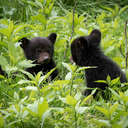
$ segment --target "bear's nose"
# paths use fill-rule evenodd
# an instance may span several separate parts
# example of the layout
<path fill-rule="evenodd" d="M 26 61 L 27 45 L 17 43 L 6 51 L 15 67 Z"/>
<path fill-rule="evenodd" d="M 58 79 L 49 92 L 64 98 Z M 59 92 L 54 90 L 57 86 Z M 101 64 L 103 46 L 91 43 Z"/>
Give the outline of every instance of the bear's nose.
<path fill-rule="evenodd" d="M 47 63 L 50 59 L 50 58 L 49 54 L 45 52 L 46 53 L 42 53 L 40 54 L 37 62 L 40 64 Z"/>

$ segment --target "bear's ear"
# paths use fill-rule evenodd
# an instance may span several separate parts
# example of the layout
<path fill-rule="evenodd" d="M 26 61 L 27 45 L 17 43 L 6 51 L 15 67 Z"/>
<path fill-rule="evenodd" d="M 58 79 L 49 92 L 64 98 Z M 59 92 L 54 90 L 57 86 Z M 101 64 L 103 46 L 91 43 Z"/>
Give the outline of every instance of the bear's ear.
<path fill-rule="evenodd" d="M 57 34 L 55 33 L 51 33 L 48 37 L 49 40 L 54 44 L 56 40 Z"/>
<path fill-rule="evenodd" d="M 30 42 L 29 39 L 25 38 L 23 38 L 18 41 L 21 42 L 20 46 L 24 49 L 28 44 Z"/>
<path fill-rule="evenodd" d="M 101 40 L 101 34 L 100 30 L 96 29 L 95 29 L 91 32 L 90 37 L 91 44 L 92 42 L 94 46 L 95 44 L 96 46 L 99 45 L 99 44 Z"/>

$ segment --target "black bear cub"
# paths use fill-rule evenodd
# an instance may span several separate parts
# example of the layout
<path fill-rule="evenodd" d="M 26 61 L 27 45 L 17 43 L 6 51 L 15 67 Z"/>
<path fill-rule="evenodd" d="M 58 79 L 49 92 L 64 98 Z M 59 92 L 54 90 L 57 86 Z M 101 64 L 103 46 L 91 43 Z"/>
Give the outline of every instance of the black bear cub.
<path fill-rule="evenodd" d="M 95 29 L 89 34 L 91 35 L 86 36 L 82 36 L 77 38 L 72 42 L 71 46 L 71 50 L 72 58 L 75 63 L 80 66 L 96 66 L 96 68 L 90 68 L 85 71 L 85 74 L 87 85 L 88 88 L 99 88 L 104 90 L 108 85 L 104 83 L 99 83 L 95 81 L 99 80 L 106 80 L 106 79 L 108 75 L 112 78 L 110 79 L 116 79 L 114 78 L 120 77 L 120 82 L 126 82 L 126 77 L 124 73 L 121 70 L 118 65 L 106 56 L 103 53 L 100 48 L 101 34 L 101 33 L 99 30 Z M 88 89 L 85 91 L 85 96 L 90 95 L 92 90 Z M 97 92 L 93 95 L 96 96 Z"/>
<path fill-rule="evenodd" d="M 51 33 L 48 37 L 36 37 L 31 40 L 27 39 L 28 38 L 23 38 L 20 40 L 21 44 L 20 45 L 22 48 L 27 59 L 30 60 L 35 61 L 32 63 L 37 64 L 36 66 L 29 68 L 26 69 L 26 71 L 27 71 L 34 75 L 35 74 L 36 74 L 41 71 L 42 71 L 44 75 L 45 74 L 51 70 L 52 69 L 56 67 L 55 63 L 53 59 L 54 48 L 54 44 L 56 40 L 57 35 L 55 33 Z M 50 80 L 52 80 L 57 76 L 58 72 L 58 71 L 59 70 L 55 69 L 50 76 Z"/>

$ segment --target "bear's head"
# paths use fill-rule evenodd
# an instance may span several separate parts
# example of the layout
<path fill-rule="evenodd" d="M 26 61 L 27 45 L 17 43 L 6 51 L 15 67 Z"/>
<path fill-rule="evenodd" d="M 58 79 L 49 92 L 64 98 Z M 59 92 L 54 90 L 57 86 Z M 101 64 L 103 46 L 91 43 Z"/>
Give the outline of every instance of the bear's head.
<path fill-rule="evenodd" d="M 81 66 L 85 66 L 85 61 L 87 64 L 87 60 L 88 61 L 90 56 L 98 53 L 94 53 L 98 50 L 99 50 L 100 43 L 101 39 L 101 32 L 99 30 L 95 29 L 89 34 L 91 35 L 86 36 L 82 36 L 77 38 L 72 42 L 71 47 L 71 51 L 72 57 L 71 57 L 74 62 L 78 65 Z"/>
<path fill-rule="evenodd" d="M 31 60 L 35 62 L 33 63 L 39 64 L 43 64 L 50 61 L 52 59 L 54 51 L 54 44 L 56 40 L 57 35 L 55 34 L 57 33 L 52 33 L 47 37 L 36 37 L 31 40 L 27 39 L 28 38 L 23 38 L 20 40 L 21 44 L 20 45 L 23 50 L 25 55 L 28 60 Z"/>

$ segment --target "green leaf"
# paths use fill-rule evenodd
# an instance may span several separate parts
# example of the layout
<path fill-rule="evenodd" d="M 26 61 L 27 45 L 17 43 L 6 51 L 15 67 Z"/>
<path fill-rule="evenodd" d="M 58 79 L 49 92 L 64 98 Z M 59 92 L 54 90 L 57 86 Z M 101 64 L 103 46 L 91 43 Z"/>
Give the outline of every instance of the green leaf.
<path fill-rule="evenodd" d="M 18 70 L 21 72 L 26 75 L 32 80 L 36 79 L 35 78 L 32 74 L 28 72 L 23 70 Z"/>
<path fill-rule="evenodd" d="M 118 103 L 116 103 L 111 107 L 109 113 L 110 111 L 110 115 L 112 115 L 116 110 L 118 106 Z"/>
<path fill-rule="evenodd" d="M 98 80 L 94 82 L 101 83 L 108 83 L 104 80 Z"/>
<path fill-rule="evenodd" d="M 62 62 L 63 65 L 68 71 L 73 72 L 75 71 L 77 67 L 73 65 Z"/>
<path fill-rule="evenodd" d="M 119 100 L 121 98 L 119 94 L 117 92 L 110 88 L 108 88 L 112 93 L 115 97 L 115 98 Z"/>
<path fill-rule="evenodd" d="M 90 108 L 87 107 L 79 107 L 75 108 L 77 113 L 81 114 L 86 113 L 84 112 Z"/>
<path fill-rule="evenodd" d="M 72 106 L 75 106 L 77 102 L 77 100 L 71 96 L 69 95 L 67 95 L 66 98 L 66 103 Z"/>
<path fill-rule="evenodd" d="M 48 106 L 48 102 L 44 99 L 42 103 L 38 103 L 38 114 L 41 119 L 42 117 L 42 115 L 50 108 Z"/>
<path fill-rule="evenodd" d="M 15 28 L 13 34 L 15 35 L 21 31 L 23 29 L 27 27 L 31 27 L 31 25 L 27 24 L 22 24 L 15 26 Z"/>
<path fill-rule="evenodd" d="M 56 70 L 56 67 L 51 70 L 45 75 L 40 77 L 38 84 L 38 86 L 42 83 L 40 82 L 47 80 L 45 79 L 49 79 L 48 78 L 51 74 L 53 72 Z"/>
<path fill-rule="evenodd" d="M 95 107 L 96 109 L 102 113 L 108 118 L 109 118 L 109 111 L 106 109 L 102 107 L 96 106 Z"/>
<path fill-rule="evenodd" d="M 23 90 L 30 91 L 38 91 L 37 87 L 32 86 L 28 86 L 24 88 L 20 88 L 20 90 L 25 91 Z"/>
<path fill-rule="evenodd" d="M 91 94 L 89 95 L 83 99 L 83 100 L 80 105 L 81 106 L 85 104 L 89 99 L 92 99 L 92 95 Z"/>
<path fill-rule="evenodd" d="M 120 79 L 120 77 L 118 77 L 116 78 L 111 81 L 111 85 L 115 85 L 115 84 L 119 83 Z"/>
<path fill-rule="evenodd" d="M 23 68 L 28 68 L 36 66 L 36 64 L 32 64 L 33 61 L 29 60 L 22 60 L 24 61 L 20 61 L 18 64 L 18 66 L 22 67 Z"/>
<path fill-rule="evenodd" d="M 35 77 L 35 81 L 37 86 L 38 86 L 38 83 L 41 77 L 42 73 L 42 71 L 40 71 L 40 73 L 39 71 Z"/>
<path fill-rule="evenodd" d="M 35 82 L 34 81 L 26 80 L 21 80 L 17 83 L 20 85 L 24 84 L 28 84 L 32 83 L 35 84 Z"/>
<path fill-rule="evenodd" d="M 99 120 L 94 120 L 94 121 L 98 126 L 99 128 L 106 127 L 111 127 L 111 125 L 109 121 L 107 120 L 101 120 L 97 119 Z"/>
<path fill-rule="evenodd" d="M 4 127 L 4 119 L 0 114 L 0 126 L 1 128 Z"/>
<path fill-rule="evenodd" d="M 81 67 L 77 69 L 77 72 L 81 71 L 92 68 L 98 68 L 95 66 L 89 66 L 85 67 Z"/>
<path fill-rule="evenodd" d="M 120 16 L 128 7 L 128 5 L 124 6 L 124 7 L 120 9 L 119 14 Z"/>
<path fill-rule="evenodd" d="M 109 86 L 111 82 L 111 77 L 108 75 L 106 80 L 108 84 Z"/>
<path fill-rule="evenodd" d="M 65 79 L 66 80 L 71 80 L 72 76 L 72 73 L 70 72 L 66 74 Z"/>
<path fill-rule="evenodd" d="M 35 16 L 32 16 L 32 20 L 37 20 L 43 24 L 45 26 L 47 22 L 47 21 L 44 15 L 40 14 L 39 14 Z"/>
<path fill-rule="evenodd" d="M 14 94 L 14 99 L 19 100 L 19 96 L 15 91 Z"/>

